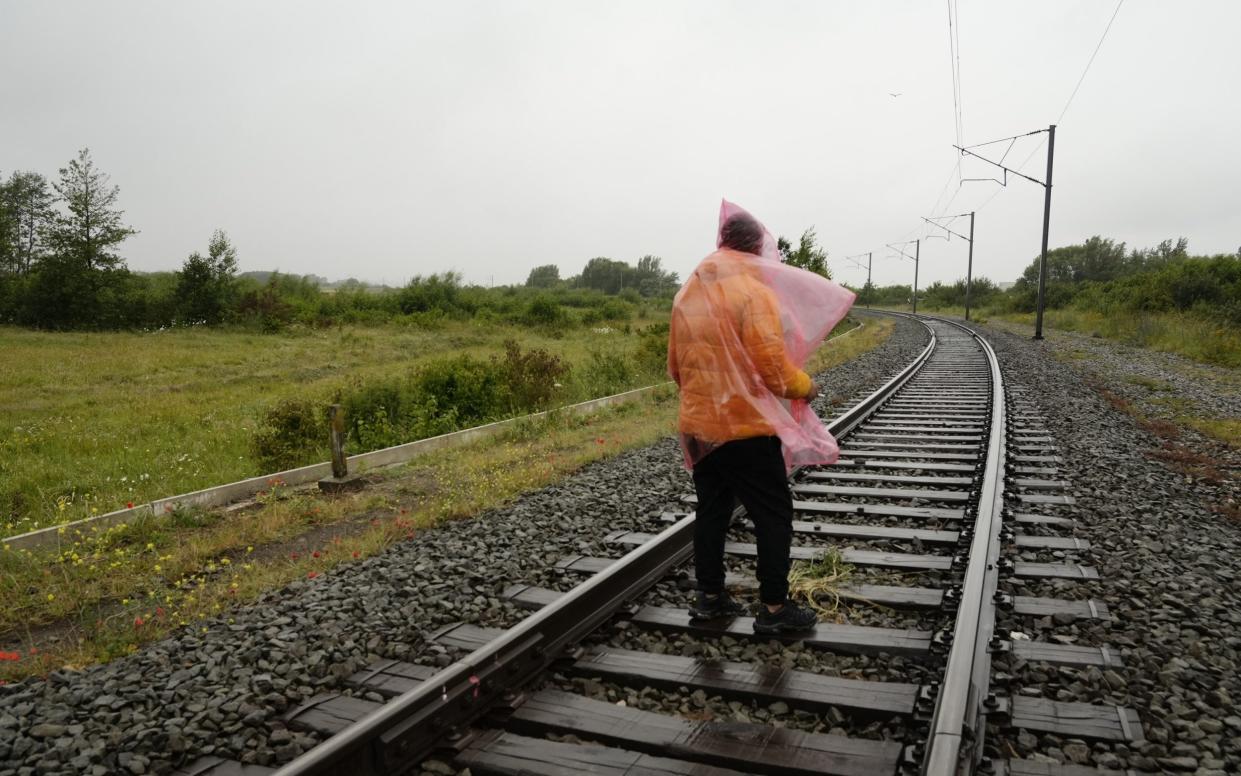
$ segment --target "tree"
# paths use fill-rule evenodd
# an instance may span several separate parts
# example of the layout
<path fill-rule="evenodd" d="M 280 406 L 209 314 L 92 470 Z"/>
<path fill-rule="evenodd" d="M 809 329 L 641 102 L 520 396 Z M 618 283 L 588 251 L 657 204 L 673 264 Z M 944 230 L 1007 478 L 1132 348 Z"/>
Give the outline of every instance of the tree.
<path fill-rule="evenodd" d="M 652 297 L 667 293 L 675 292 L 678 287 L 678 278 L 676 273 L 663 271 L 661 258 L 649 254 L 639 259 L 636 268 L 633 272 L 640 295 L 644 297 Z"/>
<path fill-rule="evenodd" d="M 1084 244 L 1065 246 L 1047 251 L 1047 279 L 1049 283 L 1111 280 L 1123 274 L 1126 266 L 1125 245 L 1097 235 L 1088 239 Z M 1040 258 L 1036 257 L 1024 270 L 1020 283 L 1037 287 L 1039 275 Z"/>
<path fill-rule="evenodd" d="M 560 276 L 558 266 L 553 264 L 537 266 L 531 270 L 525 283 L 526 287 L 539 288 L 551 288 L 557 285 L 560 281 Z"/>
<path fill-rule="evenodd" d="M 55 217 L 47 230 L 48 245 L 53 252 L 88 272 L 124 269 L 124 263 L 114 248 L 137 231 L 122 224 L 123 211 L 116 207 L 119 191 L 119 186 L 109 186 L 109 176 L 96 170 L 88 148 L 84 148 L 68 166 L 59 170 L 60 181 L 53 186 L 69 212 Z"/>
<path fill-rule="evenodd" d="M 120 188 L 109 185 L 109 177 L 95 168 L 88 149 L 82 149 L 76 158 L 59 171 L 60 181 L 52 185 L 68 212 L 56 213 L 42 232 L 47 251 L 33 270 L 22 318 L 23 322 L 50 328 L 71 328 L 104 324 L 102 313 L 108 312 L 110 319 L 119 320 L 124 317 L 117 308 L 129 272 L 114 248 L 136 231 L 122 224 L 123 212 L 116 206 Z"/>
<path fill-rule="evenodd" d="M 10 198 L 7 184 L 0 184 L 0 281 L 3 281 L 5 275 L 18 273 L 17 264 L 14 250 L 17 239 L 17 220 L 10 203 Z"/>
<path fill-rule="evenodd" d="M 876 294 L 876 288 L 870 280 L 866 281 L 858 295 L 858 302 L 868 307 L 872 304 Z"/>
<path fill-rule="evenodd" d="M 632 281 L 626 283 L 627 277 L 633 270 L 626 263 L 603 257 L 591 258 L 581 273 L 579 281 L 582 286 L 595 289 L 607 294 L 618 294 L 623 287 L 634 285 Z"/>
<path fill-rule="evenodd" d="M 8 230 L 0 224 L 0 233 L 5 235 L 6 247 L 0 247 L 9 257 L 13 271 L 22 274 L 29 273 L 42 257 L 45 247 L 43 238 L 54 217 L 54 196 L 45 176 L 35 172 L 15 171 L 0 188 L 0 211 L 7 213 L 9 219 Z M 0 221 L 4 221 L 4 216 L 0 214 Z"/>
<path fill-rule="evenodd" d="M 830 278 L 831 274 L 826 265 L 827 252 L 817 244 L 817 237 L 814 227 L 810 227 L 801 234 L 798 247 L 793 249 L 790 242 L 781 236 L 778 240 L 777 246 L 785 263 L 794 266 L 819 274 L 826 278 Z"/>
<path fill-rule="evenodd" d="M 178 311 L 182 320 L 192 322 L 202 321 L 212 325 L 222 321 L 235 292 L 235 275 L 237 267 L 236 252 L 224 231 L 216 229 L 209 242 L 207 258 L 195 251 L 189 256 L 178 273 L 175 295 Z"/>

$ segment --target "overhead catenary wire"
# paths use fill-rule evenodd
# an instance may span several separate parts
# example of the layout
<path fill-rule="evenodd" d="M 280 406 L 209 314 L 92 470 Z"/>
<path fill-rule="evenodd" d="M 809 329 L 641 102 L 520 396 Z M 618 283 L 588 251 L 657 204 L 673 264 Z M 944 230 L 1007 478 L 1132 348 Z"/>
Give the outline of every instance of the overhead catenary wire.
<path fill-rule="evenodd" d="M 1111 16 L 1081 74 L 1055 122 L 1059 125 L 1078 93 L 1125 1 L 1118 0 Z M 957 143 L 967 149 L 971 149 L 1011 141 L 1015 142 L 1025 137 L 1036 134 L 1043 134 L 1046 130 L 1041 129 L 1030 132 L 967 146 Z M 1043 149 L 1047 141 L 1045 134 L 1020 163 L 1014 165 L 1010 168 L 1021 173 L 1038 152 Z M 975 208 L 976 212 L 985 209 L 1006 188 L 1001 185 L 988 198 Z M 1001 164 L 1014 146 L 1010 147 L 1001 158 Z M 943 212 L 947 211 L 951 205 L 951 200 L 943 207 Z M 935 215 L 938 205 L 929 212 Z M 907 234 L 911 233 L 919 227 L 915 226 Z"/>
<path fill-rule="evenodd" d="M 1117 4 L 1109 21 L 1100 37 L 1075 86 L 1060 113 L 1055 123 L 1059 126 L 1079 91 L 1109 32 L 1113 25 L 1125 0 L 1118 0 Z M 1022 162 L 1013 168 L 1021 172 L 1031 160 L 1044 146 L 1048 139 L 1044 135 Z M 997 189 L 982 205 L 975 210 L 983 210 L 1003 189 Z"/>
<path fill-rule="evenodd" d="M 1114 22 L 1125 0 L 1118 0 L 1116 7 L 1109 21 L 1070 96 L 1055 123 L 1058 125 L 1062 123 L 1062 119 L 1072 103 L 1086 77 Z"/>
<path fill-rule="evenodd" d="M 963 145 L 964 141 L 963 120 L 963 98 L 960 74 L 959 17 L 956 11 L 956 0 L 947 0 L 950 64 L 953 92 L 953 110 L 954 132 L 958 145 Z M 958 158 L 955 170 L 959 182 L 961 178 L 961 164 Z M 954 17 L 957 18 L 954 26 Z"/>
<path fill-rule="evenodd" d="M 1021 138 L 1036 134 L 1041 134 L 1047 130 L 1038 130 L 969 146 L 964 145 L 963 118 L 959 55 L 959 31 L 960 25 L 955 0 L 947 0 L 951 69 L 953 89 L 954 133 L 959 148 L 969 149 L 1006 142 L 1011 143 L 1000 159 L 1001 166 Z M 946 181 L 930 211 L 932 218 L 949 211 L 966 182 L 961 172 L 962 153 L 958 153 L 957 157 Z M 1092 53 L 1060 113 L 1056 123 L 1060 123 L 1079 91 L 1123 5 L 1124 0 L 1119 0 Z M 1026 166 L 1048 141 L 1045 135 L 1031 150 L 1023 160 L 1009 169 L 1021 175 Z M 930 234 L 931 227 L 921 221 L 907 231 L 898 242 L 903 241 L 922 227 L 924 235 Z M 974 208 L 975 213 L 987 207 L 1006 187 L 1001 185 L 980 205 Z M 953 176 L 957 178 L 957 189 L 941 209 L 940 203 L 951 185 Z"/>

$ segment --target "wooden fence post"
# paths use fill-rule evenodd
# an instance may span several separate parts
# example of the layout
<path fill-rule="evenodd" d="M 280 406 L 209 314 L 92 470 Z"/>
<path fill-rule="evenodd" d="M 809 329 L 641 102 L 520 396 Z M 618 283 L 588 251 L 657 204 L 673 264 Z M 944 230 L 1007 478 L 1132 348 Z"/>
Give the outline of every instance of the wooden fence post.
<path fill-rule="evenodd" d="M 345 437 L 345 414 L 343 406 L 339 404 L 332 404 L 329 410 L 329 424 L 331 455 L 332 477 L 320 480 L 318 484 L 321 491 L 328 493 L 338 493 L 360 489 L 365 484 L 359 475 L 349 475 L 347 457 L 344 449 Z"/>

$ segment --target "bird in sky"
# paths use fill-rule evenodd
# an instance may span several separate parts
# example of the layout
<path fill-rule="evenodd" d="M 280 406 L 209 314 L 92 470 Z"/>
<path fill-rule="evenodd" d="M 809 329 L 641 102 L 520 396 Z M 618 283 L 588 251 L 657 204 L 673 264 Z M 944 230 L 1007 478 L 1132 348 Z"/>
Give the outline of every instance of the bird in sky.
<path fill-rule="evenodd" d="M 890 96 L 895 98 L 900 96 L 904 93 L 889 93 Z"/>

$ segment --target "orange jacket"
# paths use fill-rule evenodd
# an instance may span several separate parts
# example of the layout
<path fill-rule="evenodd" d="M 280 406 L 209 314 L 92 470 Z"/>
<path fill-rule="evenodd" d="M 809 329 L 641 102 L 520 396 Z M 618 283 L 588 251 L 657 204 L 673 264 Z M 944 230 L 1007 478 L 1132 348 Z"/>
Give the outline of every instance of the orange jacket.
<path fill-rule="evenodd" d="M 776 433 L 757 407 L 756 397 L 769 394 L 785 398 L 805 398 L 813 385 L 808 375 L 791 362 L 785 351 L 783 331 L 776 297 L 762 280 L 751 255 L 723 248 L 706 258 L 678 293 L 672 309 L 667 371 L 680 388 L 679 431 L 714 444 Z"/>

